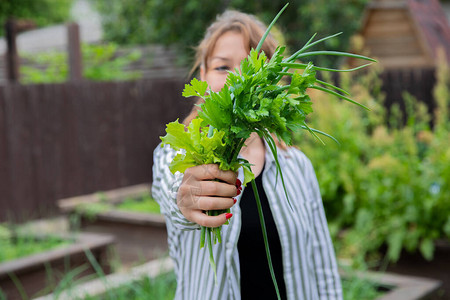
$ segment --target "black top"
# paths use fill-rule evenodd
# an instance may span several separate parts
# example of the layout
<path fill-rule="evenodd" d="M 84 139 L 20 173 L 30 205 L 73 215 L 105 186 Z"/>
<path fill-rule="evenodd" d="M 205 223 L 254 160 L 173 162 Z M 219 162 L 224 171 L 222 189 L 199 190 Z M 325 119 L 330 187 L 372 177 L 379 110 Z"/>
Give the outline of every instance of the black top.
<path fill-rule="evenodd" d="M 277 299 L 275 289 L 269 269 L 259 217 L 256 201 L 252 186 L 249 182 L 246 187 L 240 201 L 240 205 L 242 217 L 242 222 L 241 231 L 238 242 L 238 248 L 240 264 L 241 280 L 241 297 L 243 300 L 252 299 Z M 277 282 L 280 291 L 281 299 L 287 299 L 283 271 L 281 246 L 278 233 L 268 201 L 267 196 L 262 185 L 262 176 L 260 175 L 255 180 L 262 207 L 265 222 L 272 261 Z"/>

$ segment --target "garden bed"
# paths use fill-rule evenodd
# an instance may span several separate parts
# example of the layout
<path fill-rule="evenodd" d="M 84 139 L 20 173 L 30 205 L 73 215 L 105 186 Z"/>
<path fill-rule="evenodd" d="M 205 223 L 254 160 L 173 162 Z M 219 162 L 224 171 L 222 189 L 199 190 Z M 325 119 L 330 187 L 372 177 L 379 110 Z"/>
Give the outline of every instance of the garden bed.
<path fill-rule="evenodd" d="M 114 240 L 112 236 L 93 234 L 81 233 L 76 235 L 62 234 L 58 235 L 59 239 L 73 241 L 71 244 L 50 250 L 7 261 L 0 263 L 0 299 L 2 296 L 9 300 L 20 299 L 26 299 L 44 294 L 52 290 L 65 278 L 67 279 L 68 274 L 74 278 L 80 278 L 92 274 L 97 273 L 99 268 L 105 273 L 109 273 L 110 269 L 108 261 L 108 248 L 113 245 Z M 36 239 L 43 239 L 46 235 L 41 235 Z M 96 261 L 95 265 L 89 262 Z"/>
<path fill-rule="evenodd" d="M 154 213 L 146 213 L 139 211 L 126 211 L 117 209 L 117 206 L 127 200 L 134 198 L 139 198 L 145 195 L 149 198 L 150 190 L 149 185 L 145 184 L 144 184 L 98 193 L 80 196 L 59 201 L 59 207 L 65 213 L 69 214 L 71 220 L 77 219 L 77 225 L 81 231 L 86 232 L 105 233 L 112 234 L 116 240 L 116 249 L 121 265 L 128 266 L 160 257 L 168 251 L 167 238 L 167 233 L 164 218 L 161 214 Z M 79 208 L 88 208 L 87 210 Z"/>
<path fill-rule="evenodd" d="M 97 299 L 130 299 L 139 294 L 139 299 L 148 299 L 161 300 L 172 299 L 175 293 L 176 285 L 175 278 L 173 272 L 173 263 L 170 258 L 154 260 L 137 267 L 132 268 L 128 273 L 116 273 L 75 286 L 59 294 L 51 294 L 35 300 L 78 299 L 90 300 Z M 348 284 L 344 285 L 344 295 L 346 300 L 359 300 L 363 299 L 384 300 L 412 300 L 427 299 L 434 294 L 439 285 L 438 281 L 426 279 L 418 277 L 404 276 L 377 272 L 358 272 L 351 275 L 343 274 L 344 280 L 351 281 L 359 281 L 355 284 Z M 377 296 L 369 295 L 363 290 L 367 288 L 359 283 L 368 281 L 378 289 Z"/>
<path fill-rule="evenodd" d="M 441 282 L 436 280 L 420 277 L 401 275 L 391 273 L 377 272 L 358 272 L 354 275 L 360 280 L 366 280 L 373 283 L 382 294 L 374 299 L 379 300 L 409 300 L 432 299 L 437 299 Z M 352 298 L 344 298 L 347 299 L 363 299 L 359 297 L 354 297 Z M 346 296 L 345 289 L 344 290 L 344 296 Z M 343 275 L 344 278 L 347 275 Z"/>
<path fill-rule="evenodd" d="M 58 294 L 55 293 L 44 296 L 34 300 L 78 299 L 135 299 L 129 295 L 126 297 L 119 297 L 120 294 L 123 294 L 123 289 L 127 289 L 129 287 L 133 287 L 133 283 L 141 280 L 154 279 L 160 276 L 167 276 L 173 269 L 173 261 L 169 258 L 163 258 L 161 259 L 153 260 L 141 265 L 131 268 L 128 272 L 111 274 L 104 277 L 76 285 Z M 164 287 L 160 287 L 161 290 L 165 290 L 161 298 L 146 294 L 147 295 L 140 295 L 140 299 L 151 299 L 158 300 L 166 299 L 167 294 L 171 293 L 173 295 L 175 294 L 173 288 L 173 278 L 169 278 L 169 281 L 165 280 L 168 286 Z M 166 290 L 169 286 L 170 291 Z"/>
<path fill-rule="evenodd" d="M 439 240 L 435 244 L 435 249 L 432 261 L 427 260 L 419 253 L 410 253 L 406 251 L 402 252 L 399 259 L 396 263 L 392 263 L 388 265 L 387 270 L 389 272 L 408 275 L 417 276 L 433 279 L 440 280 L 442 283 L 440 294 L 431 299 L 450 299 L 450 245 L 449 241 Z"/>

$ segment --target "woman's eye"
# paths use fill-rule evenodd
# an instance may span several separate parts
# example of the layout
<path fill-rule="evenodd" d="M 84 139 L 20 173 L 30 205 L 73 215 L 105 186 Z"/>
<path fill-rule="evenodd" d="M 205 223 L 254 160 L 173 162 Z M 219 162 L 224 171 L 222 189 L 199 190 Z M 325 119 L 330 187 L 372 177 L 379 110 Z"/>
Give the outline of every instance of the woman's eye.
<path fill-rule="evenodd" d="M 215 70 L 220 71 L 222 72 L 227 71 L 230 69 L 229 67 L 224 65 L 225 66 L 219 66 L 215 68 Z"/>

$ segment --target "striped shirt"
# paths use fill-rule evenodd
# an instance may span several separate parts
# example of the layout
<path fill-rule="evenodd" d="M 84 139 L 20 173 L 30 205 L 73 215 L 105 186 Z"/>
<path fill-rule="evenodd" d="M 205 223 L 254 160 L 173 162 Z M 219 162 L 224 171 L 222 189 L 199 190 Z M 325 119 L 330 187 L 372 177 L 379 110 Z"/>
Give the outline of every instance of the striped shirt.
<path fill-rule="evenodd" d="M 292 208 L 288 204 L 281 180 L 277 175 L 274 159 L 270 151 L 266 151 L 265 166 L 262 176 L 263 187 L 267 195 L 269 203 L 279 234 L 282 250 L 282 258 L 287 296 L 289 300 L 342 299 L 342 290 L 335 256 L 327 225 L 317 180 L 312 165 L 303 153 L 293 146 L 284 151 L 278 151 L 279 161 L 282 169 L 288 195 Z M 169 146 L 159 147 L 154 150 L 153 180 L 152 191 L 153 196 L 158 202 L 165 217 L 168 233 L 169 253 L 173 260 L 177 281 L 176 300 L 193 300 L 240 299 L 240 280 L 239 257 L 237 247 L 241 224 L 241 217 L 239 205 L 240 196 L 237 197 L 237 203 L 231 207 L 232 218 L 229 225 L 222 226 L 222 243 L 213 244 L 213 252 L 217 270 L 217 284 L 214 279 L 214 274 L 209 262 L 209 254 L 207 248 L 199 249 L 200 226 L 187 220 L 180 211 L 176 202 L 177 191 L 184 175 L 178 173 L 173 176 L 168 167 L 176 153 Z M 243 173 L 241 169 L 237 177 L 243 182 Z"/>

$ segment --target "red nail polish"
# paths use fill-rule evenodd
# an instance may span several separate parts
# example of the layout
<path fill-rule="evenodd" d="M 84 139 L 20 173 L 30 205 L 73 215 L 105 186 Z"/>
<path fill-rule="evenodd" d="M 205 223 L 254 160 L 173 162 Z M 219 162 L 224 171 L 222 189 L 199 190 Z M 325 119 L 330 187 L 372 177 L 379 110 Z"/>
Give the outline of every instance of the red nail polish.
<path fill-rule="evenodd" d="M 238 178 L 236 181 L 236 187 L 240 187 L 242 183 L 241 182 Z"/>
<path fill-rule="evenodd" d="M 233 199 L 234 203 L 234 205 L 237 201 L 237 199 Z"/>
<path fill-rule="evenodd" d="M 238 190 L 242 191 L 242 186 L 240 186 L 239 185 Z"/>
<path fill-rule="evenodd" d="M 227 220 L 231 218 L 233 215 L 232 213 L 226 213 L 226 215 L 225 215 Z"/>
<path fill-rule="evenodd" d="M 237 191 L 237 196 L 240 195 L 241 192 L 238 188 Z"/>

